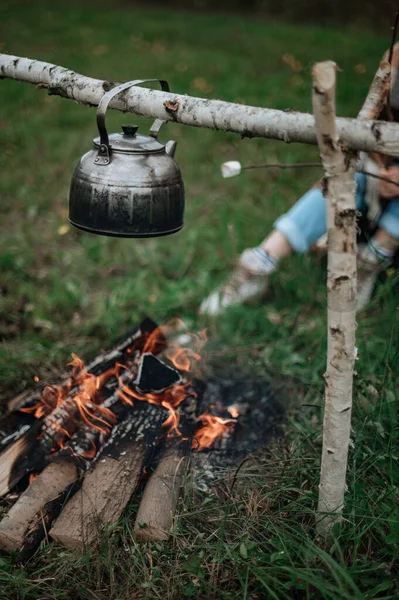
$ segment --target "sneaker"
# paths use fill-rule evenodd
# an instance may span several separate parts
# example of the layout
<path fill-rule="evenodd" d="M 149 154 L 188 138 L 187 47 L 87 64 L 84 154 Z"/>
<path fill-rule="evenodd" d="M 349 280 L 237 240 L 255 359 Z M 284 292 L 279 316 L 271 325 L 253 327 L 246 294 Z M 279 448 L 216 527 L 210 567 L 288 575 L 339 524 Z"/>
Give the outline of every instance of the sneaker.
<path fill-rule="evenodd" d="M 268 270 L 265 270 L 265 258 L 259 255 L 259 250 L 257 249 L 246 249 L 239 258 L 236 267 L 228 279 L 204 300 L 200 306 L 199 313 L 203 315 L 216 316 L 222 313 L 230 307 L 239 305 L 252 303 L 260 301 L 267 291 L 269 278 L 269 274 L 275 269 L 276 265 L 274 261 L 264 253 L 265 257 L 269 262 Z"/>
<path fill-rule="evenodd" d="M 358 246 L 357 263 L 357 311 L 363 310 L 370 301 L 372 297 L 378 276 L 385 269 L 392 263 L 392 259 L 390 258 L 379 255 L 370 245 L 363 245 Z"/>

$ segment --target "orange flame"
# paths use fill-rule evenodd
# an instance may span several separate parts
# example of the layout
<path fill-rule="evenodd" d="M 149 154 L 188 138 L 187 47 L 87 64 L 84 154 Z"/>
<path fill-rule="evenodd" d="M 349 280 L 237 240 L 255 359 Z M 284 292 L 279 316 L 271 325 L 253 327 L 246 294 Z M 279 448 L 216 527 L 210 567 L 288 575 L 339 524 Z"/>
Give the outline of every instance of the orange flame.
<path fill-rule="evenodd" d="M 191 446 L 198 451 L 200 451 L 213 445 L 215 440 L 223 436 L 231 427 L 235 423 L 230 419 L 223 419 L 217 416 L 208 413 L 204 413 L 198 418 L 203 424 L 196 433 Z"/>
<path fill-rule="evenodd" d="M 186 398 L 194 393 L 188 390 L 190 383 L 182 382 L 164 390 L 162 394 L 150 393 L 142 393 L 129 387 L 123 380 L 121 376 L 118 376 L 119 386 L 119 396 L 124 403 L 134 405 L 134 400 L 145 401 L 165 408 L 169 411 L 169 415 L 163 424 L 170 436 L 173 432 L 177 435 L 182 435 L 178 428 L 180 417 L 177 409 Z M 192 340 L 196 350 L 182 347 L 175 340 L 168 341 L 168 347 L 164 353 L 164 357 L 172 363 L 177 370 L 185 372 L 191 372 L 197 365 L 201 358 L 199 351 L 205 343 L 207 338 L 204 330 L 198 334 L 188 334 Z M 149 337 L 142 351 L 143 354 L 147 352 L 154 353 L 162 349 L 165 342 L 165 333 L 161 327 L 158 327 Z M 123 369 L 128 368 L 124 365 L 118 364 L 118 373 Z"/>
<path fill-rule="evenodd" d="M 189 389 L 192 378 L 185 375 L 198 368 L 201 358 L 199 352 L 207 340 L 204 330 L 197 334 L 185 333 L 191 342 L 189 347 L 182 347 L 174 337 L 177 328 L 171 326 L 159 327 L 149 334 L 144 334 L 144 345 L 142 337 L 136 339 L 126 351 L 128 358 L 124 363 L 117 363 L 106 371 L 97 376 L 87 371 L 84 361 L 74 354 L 70 363 L 71 375 L 69 380 L 60 385 L 44 386 L 39 402 L 35 406 L 19 409 L 24 412 L 33 414 L 38 419 L 46 417 L 46 429 L 52 432 L 54 444 L 53 452 L 64 446 L 75 431 L 79 420 L 102 434 L 108 435 L 116 421 L 116 416 L 112 411 L 102 405 L 103 397 L 98 391 L 114 376 L 118 382 L 118 396 L 125 405 L 134 406 L 134 401 L 143 401 L 165 408 L 170 413 L 163 424 L 169 436 L 173 433 L 180 435 L 179 427 L 180 417 L 178 409 L 182 402 L 193 392 Z M 163 357 L 173 365 L 182 375 L 182 381 L 159 393 L 143 393 L 129 385 L 136 377 L 137 351 L 141 354 L 149 353 L 156 354 L 163 352 Z M 86 458 L 93 458 L 98 450 L 92 442 L 92 449 L 81 453 Z M 62 416 L 52 412 L 60 407 L 68 399 L 68 406 Z M 75 409 L 69 417 L 71 405 L 75 405 Z M 44 430 L 39 437 L 46 435 Z M 206 448 L 205 442 L 200 443 Z M 206 439 L 202 433 L 201 438 Z"/>

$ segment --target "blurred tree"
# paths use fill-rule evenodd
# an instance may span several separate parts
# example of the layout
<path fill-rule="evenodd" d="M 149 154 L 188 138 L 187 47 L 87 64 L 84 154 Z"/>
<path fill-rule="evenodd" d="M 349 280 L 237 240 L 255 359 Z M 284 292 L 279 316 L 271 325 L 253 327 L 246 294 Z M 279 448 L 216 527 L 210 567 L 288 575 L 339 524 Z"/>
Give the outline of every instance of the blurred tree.
<path fill-rule="evenodd" d="M 383 28 L 392 25 L 399 3 L 395 0 L 381 0 L 377 2 L 371 2 L 367 0 L 353 0 L 349 3 L 345 0 L 300 0 L 254 0 L 206 0 L 194 0 L 189 4 L 184 0 L 168 0 L 168 7 L 182 8 L 203 11 L 217 10 L 222 11 L 235 11 L 260 14 L 282 20 L 307 23 L 316 23 L 320 25 L 365 25 L 375 28 Z M 147 0 L 146 5 L 151 4 L 166 5 L 162 0 Z"/>

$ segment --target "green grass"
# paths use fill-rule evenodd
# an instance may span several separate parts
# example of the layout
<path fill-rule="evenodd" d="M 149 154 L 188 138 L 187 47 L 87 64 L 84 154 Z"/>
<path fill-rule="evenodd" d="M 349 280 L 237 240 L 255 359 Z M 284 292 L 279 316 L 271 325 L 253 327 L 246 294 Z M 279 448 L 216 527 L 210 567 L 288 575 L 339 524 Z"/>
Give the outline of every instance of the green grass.
<path fill-rule="evenodd" d="M 0 379 L 4 400 L 33 384 L 33 376 L 53 378 L 64 368 L 72 351 L 89 358 L 147 313 L 160 322 L 179 315 L 194 329 L 208 326 L 209 354 L 225 352 L 227 360 L 265 370 L 280 383 L 289 403 L 285 438 L 240 475 L 233 491 L 229 482 L 218 496 L 197 497 L 188 481 L 179 510 L 178 528 L 170 543 L 138 546 L 131 532 L 137 501 L 133 499 L 117 528 L 105 534 L 101 547 L 80 555 L 44 545 L 32 563 L 21 569 L 4 554 L 0 559 L 0 599 L 172 599 L 185 597 L 256 600 L 266 598 L 397 598 L 399 525 L 398 512 L 398 381 L 397 274 L 390 275 L 365 314 L 360 315 L 357 333 L 359 356 L 355 386 L 355 405 L 344 523 L 332 547 L 322 548 L 314 543 L 314 523 L 322 429 L 321 414 L 325 358 L 325 265 L 310 257 L 295 257 L 274 274 L 269 302 L 257 308 L 236 309 L 215 323 L 205 323 L 196 316 L 199 300 L 222 280 L 240 250 L 257 243 L 270 229 L 275 218 L 289 207 L 317 177 L 314 170 L 285 172 L 254 171 L 232 180 L 222 180 L 218 165 L 229 158 L 249 162 L 317 160 L 317 148 L 260 140 L 241 140 L 238 136 L 168 124 L 162 136 L 178 140 L 177 160 L 181 166 L 187 190 L 186 226 L 175 238 L 135 241 L 96 237 L 70 229 L 66 233 L 68 188 L 75 163 L 96 134 L 95 110 L 50 95 L 29 85 L 6 80 L 0 82 L 0 221 L 1 315 Z M 60 64 L 91 76 L 116 80 L 155 77 L 168 79 L 173 91 L 257 105 L 310 111 L 310 66 L 315 60 L 332 59 L 339 63 L 338 114 L 355 116 L 388 40 L 366 30 L 327 30 L 224 15 L 203 15 L 136 8 L 73 0 L 66 6 L 16 1 L 0 5 L 0 50 Z M 108 126 L 116 131 L 128 117 L 110 113 Z M 282 59 L 289 51 L 303 66 L 296 72 Z M 130 116 L 145 131 L 150 122 Z"/>

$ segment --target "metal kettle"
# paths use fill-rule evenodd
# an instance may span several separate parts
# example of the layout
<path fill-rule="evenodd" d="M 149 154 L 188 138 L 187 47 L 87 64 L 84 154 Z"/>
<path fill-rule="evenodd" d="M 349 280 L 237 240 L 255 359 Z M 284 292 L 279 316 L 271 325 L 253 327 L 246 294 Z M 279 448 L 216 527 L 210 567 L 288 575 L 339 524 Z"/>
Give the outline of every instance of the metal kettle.
<path fill-rule="evenodd" d="M 102 97 L 97 110 L 97 125 L 100 136 L 93 140 L 93 149 L 85 154 L 79 161 L 72 178 L 69 203 L 69 221 L 75 226 L 86 231 L 98 234 L 119 237 L 151 237 L 167 235 L 179 231 L 183 225 L 184 203 L 184 186 L 179 168 L 173 158 L 177 142 L 170 141 L 165 145 L 156 140 L 159 130 L 164 121 L 156 118 L 147 137 L 137 133 L 138 127 L 134 125 L 122 126 L 123 133 L 115 133 L 108 135 L 105 123 L 105 113 L 111 99 L 119 93 L 135 85 L 148 82 L 158 81 L 164 91 L 170 91 L 168 83 L 163 80 L 150 79 L 132 81 L 119 85 L 108 92 Z"/>

